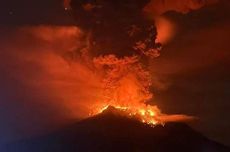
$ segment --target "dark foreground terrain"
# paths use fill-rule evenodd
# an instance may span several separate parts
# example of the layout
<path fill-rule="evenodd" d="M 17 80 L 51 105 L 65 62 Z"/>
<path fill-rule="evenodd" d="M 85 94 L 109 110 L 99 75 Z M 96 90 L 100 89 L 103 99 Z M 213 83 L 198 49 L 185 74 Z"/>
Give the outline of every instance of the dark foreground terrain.
<path fill-rule="evenodd" d="M 3 152 L 230 152 L 229 148 L 210 140 L 192 129 L 188 125 L 181 123 L 168 123 L 164 126 L 158 125 L 160 126 L 151 127 L 133 119 L 130 119 L 122 116 L 110 109 L 97 116 L 81 121 L 49 135 L 37 138 L 9 144 L 0 149 Z"/>

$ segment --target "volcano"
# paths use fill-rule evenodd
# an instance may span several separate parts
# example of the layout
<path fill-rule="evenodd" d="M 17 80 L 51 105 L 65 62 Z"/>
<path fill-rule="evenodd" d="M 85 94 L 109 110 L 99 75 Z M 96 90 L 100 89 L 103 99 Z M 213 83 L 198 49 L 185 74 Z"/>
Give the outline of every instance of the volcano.
<path fill-rule="evenodd" d="M 48 135 L 37 138 L 18 142 L 6 146 L 0 151 L 9 152 L 124 152 L 175 152 L 230 152 L 229 148 L 214 141 L 210 140 L 197 131 L 195 131 L 187 125 L 183 123 L 167 123 L 164 125 L 151 126 L 143 123 L 133 118 L 125 116 L 119 111 L 111 106 L 100 114 L 90 118 L 75 123 Z"/>

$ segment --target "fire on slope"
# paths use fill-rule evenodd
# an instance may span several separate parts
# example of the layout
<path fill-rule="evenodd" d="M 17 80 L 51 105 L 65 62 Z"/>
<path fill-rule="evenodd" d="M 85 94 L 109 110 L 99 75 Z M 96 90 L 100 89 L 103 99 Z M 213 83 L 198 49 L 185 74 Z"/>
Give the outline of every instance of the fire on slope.
<path fill-rule="evenodd" d="M 142 122 L 150 125 L 163 124 L 170 121 L 188 121 L 194 118 L 189 116 L 183 115 L 168 115 L 161 113 L 160 109 L 156 106 L 150 105 L 148 102 L 152 99 L 153 95 L 149 90 L 152 84 L 151 80 L 151 76 L 148 70 L 142 65 L 140 61 L 140 57 L 136 56 L 126 57 L 119 59 L 113 55 L 107 55 L 109 56 L 99 57 L 94 59 L 95 66 L 98 70 L 102 76 L 103 94 L 103 101 L 97 103 L 93 109 L 91 115 L 102 113 L 110 107 L 113 107 L 119 111 L 125 116 L 136 118 Z"/>

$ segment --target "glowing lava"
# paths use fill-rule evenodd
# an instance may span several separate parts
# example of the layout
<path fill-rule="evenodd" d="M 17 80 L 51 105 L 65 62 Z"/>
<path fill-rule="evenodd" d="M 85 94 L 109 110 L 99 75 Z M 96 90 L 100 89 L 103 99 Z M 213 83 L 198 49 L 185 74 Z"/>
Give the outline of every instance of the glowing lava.
<path fill-rule="evenodd" d="M 136 118 L 142 122 L 151 125 L 155 125 L 161 123 L 162 125 L 163 121 L 162 123 L 160 120 L 158 120 L 157 116 L 159 112 L 157 107 L 146 106 L 146 107 L 141 108 L 137 107 L 137 108 L 126 107 L 116 106 L 111 106 L 114 108 L 118 111 L 119 111 L 126 116 L 133 118 Z M 101 113 L 107 110 L 110 106 L 111 105 L 108 105 L 99 110 L 99 113 Z"/>
<path fill-rule="evenodd" d="M 151 126 L 154 126 L 159 124 L 163 125 L 168 122 L 172 122 L 189 121 L 196 119 L 195 117 L 191 116 L 184 115 L 180 114 L 176 115 L 170 115 L 162 114 L 159 109 L 155 106 L 146 105 L 142 105 L 142 107 L 127 107 L 107 105 L 97 109 L 90 115 L 94 115 L 106 112 L 107 111 L 111 111 L 108 109 L 112 109 L 115 110 L 116 114 L 120 114 L 119 115 L 131 118 L 134 118 L 138 120 L 143 123 L 147 124 Z"/>

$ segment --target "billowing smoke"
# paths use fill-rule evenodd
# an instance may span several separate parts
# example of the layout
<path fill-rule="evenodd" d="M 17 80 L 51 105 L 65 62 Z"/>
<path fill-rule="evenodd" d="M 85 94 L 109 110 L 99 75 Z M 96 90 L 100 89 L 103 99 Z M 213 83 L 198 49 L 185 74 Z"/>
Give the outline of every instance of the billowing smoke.
<path fill-rule="evenodd" d="M 151 0 L 149 4 L 147 5 L 145 9 L 155 14 L 156 15 L 160 15 L 166 12 L 170 11 L 174 11 L 182 13 L 187 13 L 193 10 L 196 10 L 201 8 L 202 7 L 212 4 L 216 3 L 220 0 Z M 69 8 L 71 8 L 70 4 L 71 2 L 71 0 L 64 0 L 64 7 L 68 9 Z"/>
<path fill-rule="evenodd" d="M 31 77 L 27 78 L 23 72 L 19 75 L 15 76 L 30 86 L 39 88 L 43 88 L 44 91 L 59 98 L 59 104 L 67 110 L 71 117 L 86 117 L 89 113 L 90 106 L 94 103 L 99 100 L 99 94 L 101 87 L 100 82 L 100 78 L 92 69 L 91 65 L 86 59 L 83 52 L 78 52 L 83 56 L 75 55 L 69 55 L 72 51 L 80 48 L 85 47 L 85 39 L 81 40 L 84 35 L 79 28 L 72 26 L 41 26 L 39 27 L 26 27 L 18 29 L 18 34 L 26 35 L 24 39 L 21 40 L 21 44 L 25 44 L 25 49 L 19 47 L 11 49 L 12 56 L 20 59 L 18 66 L 25 64 L 29 62 L 40 68 L 39 75 L 33 75 L 36 77 Z M 36 42 L 31 42 L 31 44 L 27 44 L 29 38 Z M 72 61 L 74 56 L 74 62 Z M 32 48 L 30 47 L 35 46 Z"/>
<path fill-rule="evenodd" d="M 34 133 L 38 134 L 44 131 L 51 130 L 58 127 L 62 124 L 68 123 L 73 120 L 80 119 L 87 117 L 97 108 L 107 104 L 111 104 L 115 103 L 123 106 L 134 105 L 151 98 L 152 94 L 148 91 L 151 84 L 149 73 L 140 65 L 138 57 L 131 57 L 119 58 L 112 56 L 91 57 L 89 53 L 80 50 L 88 45 L 85 42 L 85 35 L 79 28 L 72 26 L 36 26 L 34 27 L 22 27 L 15 30 L 7 29 L 7 35 L 0 41 L 1 54 L 0 59 L 1 63 L 0 68 L 1 73 L 0 80 L 2 86 L 0 95 L 1 99 L 0 103 L 4 109 L 0 111 L 1 117 L 0 118 L 1 126 L 0 133 L 5 135 L 0 138 L 0 142 L 9 139 L 30 135 Z M 73 50 L 79 50 L 73 54 Z"/>
<path fill-rule="evenodd" d="M 175 23 L 167 18 L 164 17 L 163 14 L 169 12 L 176 12 L 184 14 L 194 11 L 206 6 L 217 3 L 220 0 L 151 0 L 150 3 L 149 3 L 145 6 L 144 11 L 147 12 L 148 16 L 154 19 L 155 20 L 155 24 L 158 32 L 157 41 L 163 43 L 161 44 L 165 44 L 168 42 L 173 38 L 176 33 L 177 29 L 176 27 L 176 23 Z"/>
<path fill-rule="evenodd" d="M 152 86 L 152 80 L 148 68 L 148 60 L 159 57 L 161 48 L 161 44 L 157 42 L 162 40 L 167 41 L 168 37 L 157 37 L 157 29 L 152 20 L 143 16 L 143 12 L 144 6 L 148 4 L 150 0 L 136 0 L 114 1 L 110 0 L 106 1 L 81 1 L 73 0 L 71 3 L 72 10 L 71 11 L 76 20 L 76 24 L 85 32 L 87 40 L 89 41 L 88 45 L 83 49 L 84 54 L 88 57 L 88 61 L 94 70 L 100 77 L 103 90 L 101 101 L 96 104 L 93 112 L 97 113 L 109 105 L 127 110 L 131 113 L 128 115 L 134 115 L 139 114 L 143 117 L 142 121 L 151 124 L 162 123 L 162 116 L 164 116 L 164 120 L 171 121 L 173 117 L 169 117 L 161 113 L 157 106 L 154 106 L 153 97 L 153 93 L 149 90 Z M 71 54 L 78 54 L 79 56 L 83 56 L 80 50 L 74 50 Z M 84 6 L 94 6 L 89 9 Z M 190 117 L 183 116 L 183 119 L 186 118 L 190 119 Z M 73 62 L 76 60 L 74 57 Z"/>
<path fill-rule="evenodd" d="M 218 0 L 151 0 L 151 2 L 146 6 L 145 10 L 149 12 L 155 16 L 158 16 L 165 13 L 169 11 L 175 11 L 181 13 L 187 13 L 193 10 L 196 10 L 208 5 L 213 4 L 218 2 Z"/>
<path fill-rule="evenodd" d="M 175 33 L 176 29 L 176 25 L 170 20 L 169 20 L 160 15 L 162 15 L 167 12 L 173 11 L 185 14 L 191 11 L 196 10 L 209 5 L 217 3 L 220 0 L 148 0 L 150 1 L 146 1 L 146 4 L 144 8 L 143 6 L 143 11 L 146 12 L 147 16 L 148 16 L 154 20 L 155 20 L 155 24 L 157 28 L 158 35 L 156 41 L 161 43 L 164 44 L 171 40 Z M 70 9 L 71 7 L 71 2 L 75 3 L 76 0 L 72 2 L 72 0 L 64 0 L 64 6 L 66 10 Z M 91 1 L 87 1 L 85 6 L 89 6 L 86 4 L 90 4 Z M 134 1 L 130 1 L 133 3 L 139 3 L 141 2 Z M 104 13 L 108 13 L 107 15 L 113 14 L 108 12 L 104 12 Z M 86 14 L 85 18 L 89 17 Z M 122 2 L 126 4 L 126 1 Z M 111 9 L 111 11 L 116 11 L 112 9 Z M 136 16 L 136 11 L 135 13 L 133 12 Z M 79 2 L 79 6 L 80 4 L 80 0 Z M 114 2 L 114 6 L 116 5 Z M 96 7 L 92 7 L 90 8 L 94 8 Z"/>

